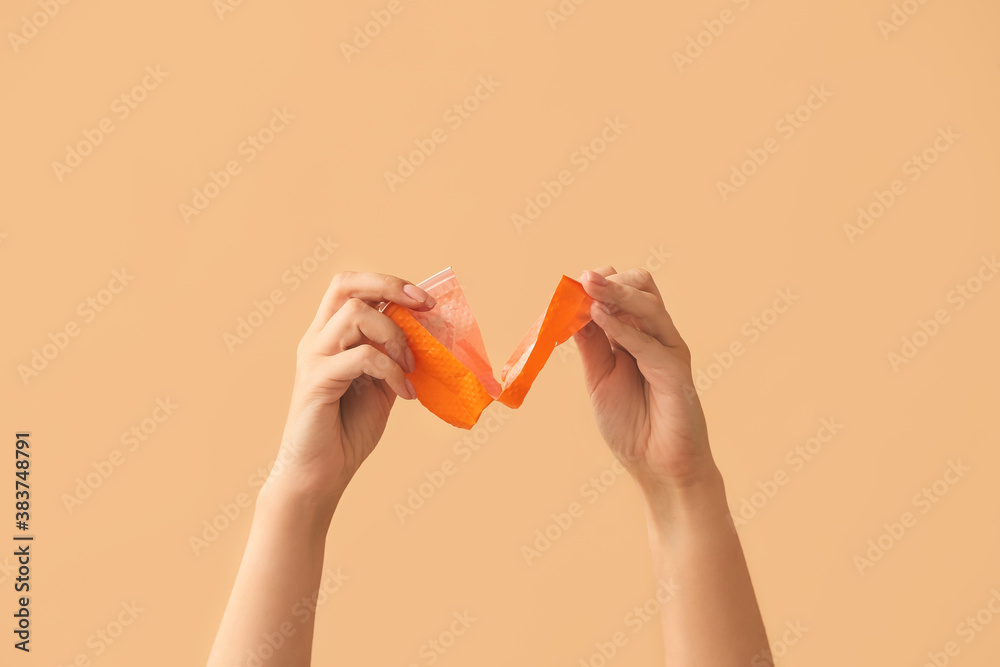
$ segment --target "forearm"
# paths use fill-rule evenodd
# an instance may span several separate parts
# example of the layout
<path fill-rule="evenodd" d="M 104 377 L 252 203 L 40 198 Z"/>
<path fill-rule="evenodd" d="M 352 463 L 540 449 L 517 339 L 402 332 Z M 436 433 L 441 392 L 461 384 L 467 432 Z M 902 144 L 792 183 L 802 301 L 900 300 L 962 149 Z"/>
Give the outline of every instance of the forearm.
<path fill-rule="evenodd" d="M 661 617 L 668 667 L 710 665 L 714 667 L 749 666 L 756 655 L 765 660 L 768 642 L 743 552 L 736 532 L 728 518 L 728 507 L 722 477 L 713 464 L 703 479 L 680 488 L 644 488 L 655 575 L 676 585 L 678 593 L 662 608 Z"/>
<path fill-rule="evenodd" d="M 208 667 L 230 667 L 257 663 L 250 656 L 255 655 L 261 663 L 285 667 L 304 667 L 310 664 L 315 615 L 309 614 L 306 620 L 293 615 L 293 609 L 305 600 L 314 601 L 321 577 L 326 535 L 332 512 L 319 509 L 307 498 L 273 484 L 265 484 L 258 497 L 248 542 L 226 610 L 208 662 Z M 279 648 L 273 650 L 273 644 L 280 643 Z"/>

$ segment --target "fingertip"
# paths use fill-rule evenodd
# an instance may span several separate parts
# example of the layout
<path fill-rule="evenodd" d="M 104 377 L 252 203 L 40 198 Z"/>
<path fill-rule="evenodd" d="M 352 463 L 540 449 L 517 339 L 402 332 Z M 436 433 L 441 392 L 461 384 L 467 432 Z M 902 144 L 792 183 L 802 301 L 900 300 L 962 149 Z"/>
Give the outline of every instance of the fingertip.
<path fill-rule="evenodd" d="M 436 304 L 436 300 L 420 287 L 411 283 L 406 283 L 403 287 L 404 294 L 416 303 L 415 307 L 428 309 L 433 308 Z"/>
<path fill-rule="evenodd" d="M 607 298 L 607 280 L 602 284 L 592 278 L 591 275 L 598 275 L 600 279 L 604 280 L 602 276 L 591 271 L 585 271 L 579 281 L 585 293 L 593 299 Z"/>
<path fill-rule="evenodd" d="M 411 309 L 423 312 L 431 311 L 436 305 L 436 300 L 435 302 L 431 296 L 427 302 L 421 303 L 411 307 Z"/>
<path fill-rule="evenodd" d="M 585 270 L 582 277 L 586 281 L 590 282 L 598 286 L 605 286 L 609 283 L 606 278 L 598 272 L 591 270 Z"/>

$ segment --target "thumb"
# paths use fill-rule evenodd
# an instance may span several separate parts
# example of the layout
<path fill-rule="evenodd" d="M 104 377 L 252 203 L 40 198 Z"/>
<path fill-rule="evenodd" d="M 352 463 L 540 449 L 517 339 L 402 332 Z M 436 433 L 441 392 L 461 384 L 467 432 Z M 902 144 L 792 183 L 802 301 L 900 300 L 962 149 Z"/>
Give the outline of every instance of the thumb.
<path fill-rule="evenodd" d="M 584 370 L 585 382 L 589 393 L 593 392 L 602 379 L 610 373 L 615 367 L 615 357 L 609 338 L 602 328 L 592 320 L 587 325 L 572 335 L 576 343 L 581 356 Z"/>

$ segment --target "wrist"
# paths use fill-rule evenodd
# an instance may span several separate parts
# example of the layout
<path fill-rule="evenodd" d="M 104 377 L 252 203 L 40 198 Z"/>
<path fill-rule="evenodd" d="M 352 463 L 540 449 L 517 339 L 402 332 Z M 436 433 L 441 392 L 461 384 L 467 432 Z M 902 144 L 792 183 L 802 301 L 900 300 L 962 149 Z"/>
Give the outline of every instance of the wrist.
<path fill-rule="evenodd" d="M 703 525 L 716 519 L 723 519 L 729 511 L 723 478 L 716 465 L 711 461 L 695 474 L 687 476 L 682 480 L 651 476 L 638 479 L 644 500 L 650 531 L 659 535 L 665 535 L 676 529 L 689 525 Z"/>
<path fill-rule="evenodd" d="M 290 530 L 300 532 L 309 537 L 324 540 L 326 536 L 341 495 L 340 492 L 322 497 L 297 487 L 284 477 L 268 477 L 258 494 L 255 512 L 269 520 L 276 521 Z"/>

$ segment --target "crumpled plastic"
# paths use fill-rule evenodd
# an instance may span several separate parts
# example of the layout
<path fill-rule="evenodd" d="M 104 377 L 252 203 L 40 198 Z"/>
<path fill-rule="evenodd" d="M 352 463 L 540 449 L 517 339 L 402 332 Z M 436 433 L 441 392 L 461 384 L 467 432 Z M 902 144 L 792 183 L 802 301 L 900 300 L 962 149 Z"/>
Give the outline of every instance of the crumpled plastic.
<path fill-rule="evenodd" d="M 565 275 L 560 280 L 545 312 L 536 320 L 503 367 L 499 382 L 495 379 L 479 327 L 450 266 L 418 284 L 438 302 L 430 311 L 416 311 L 390 302 L 381 310 L 402 328 L 415 359 L 415 371 L 406 374 L 416 391 L 417 399 L 436 416 L 457 427 L 472 429 L 485 408 L 496 399 L 513 409 L 519 407 L 533 382 L 556 346 L 564 342 L 591 320 L 590 307 L 593 299 L 586 294 L 581 284 Z"/>

